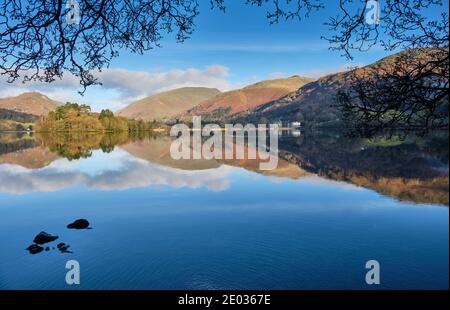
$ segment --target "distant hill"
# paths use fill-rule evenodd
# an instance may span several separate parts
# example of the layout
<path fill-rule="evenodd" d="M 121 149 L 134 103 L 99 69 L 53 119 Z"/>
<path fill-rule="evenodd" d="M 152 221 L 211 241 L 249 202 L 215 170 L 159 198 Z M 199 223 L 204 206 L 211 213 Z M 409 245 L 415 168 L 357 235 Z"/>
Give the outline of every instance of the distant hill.
<path fill-rule="evenodd" d="M 340 116 L 336 107 L 334 106 L 337 93 L 341 90 L 348 90 L 351 85 L 351 78 L 353 74 L 362 75 L 368 72 L 377 72 L 388 71 L 391 66 L 407 53 L 407 55 L 417 59 L 426 59 L 434 49 L 421 50 L 417 49 L 404 51 L 384 58 L 374 63 L 367 66 L 326 76 L 307 84 L 295 91 L 290 93 L 283 97 L 266 103 L 257 107 L 252 110 L 235 116 L 234 120 L 244 121 L 243 120 L 255 122 L 262 118 L 274 121 L 282 120 L 289 121 L 304 121 L 306 125 L 310 124 L 317 125 L 335 125 L 340 123 Z"/>
<path fill-rule="evenodd" d="M 189 111 L 185 116 L 201 115 L 209 119 L 223 119 L 241 112 L 251 110 L 263 104 L 280 98 L 298 89 L 302 86 L 313 81 L 313 79 L 297 76 L 286 78 L 262 81 L 252 85 L 240 89 L 222 93 L 214 97 L 203 102 Z"/>
<path fill-rule="evenodd" d="M 0 109 L 11 110 L 17 112 L 28 114 L 36 116 L 45 116 L 51 111 L 55 110 L 59 103 L 38 92 L 28 92 L 17 96 L 0 99 Z"/>
<path fill-rule="evenodd" d="M 0 108 L 0 120 L 11 120 L 24 123 L 33 123 L 39 119 L 39 117 L 35 115 L 30 114 L 21 112 L 19 112 L 12 110 L 4 109 Z"/>
<path fill-rule="evenodd" d="M 160 93 L 140 100 L 133 103 L 118 112 L 118 115 L 132 119 L 155 120 L 165 120 L 170 119 L 177 115 L 181 114 L 197 105 L 205 100 L 215 96 L 221 92 L 218 89 L 201 87 L 186 87 Z"/>

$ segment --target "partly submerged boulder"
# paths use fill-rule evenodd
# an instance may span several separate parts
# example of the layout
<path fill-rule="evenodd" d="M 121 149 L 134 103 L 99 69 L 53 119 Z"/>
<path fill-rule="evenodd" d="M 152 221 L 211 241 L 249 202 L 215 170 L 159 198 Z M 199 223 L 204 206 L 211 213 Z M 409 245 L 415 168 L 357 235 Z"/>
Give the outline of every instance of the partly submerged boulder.
<path fill-rule="evenodd" d="M 84 219 L 77 219 L 72 223 L 68 225 L 67 224 L 67 228 L 72 229 L 88 229 L 90 224 L 88 220 Z"/>
<path fill-rule="evenodd" d="M 34 238 L 33 242 L 37 244 L 43 244 L 54 241 L 55 240 L 59 238 L 58 236 L 54 236 L 43 231 L 42 231 Z"/>
<path fill-rule="evenodd" d="M 33 244 L 31 245 L 25 250 L 29 251 L 30 254 L 37 254 L 43 251 L 44 249 L 43 247 L 37 244 Z"/>

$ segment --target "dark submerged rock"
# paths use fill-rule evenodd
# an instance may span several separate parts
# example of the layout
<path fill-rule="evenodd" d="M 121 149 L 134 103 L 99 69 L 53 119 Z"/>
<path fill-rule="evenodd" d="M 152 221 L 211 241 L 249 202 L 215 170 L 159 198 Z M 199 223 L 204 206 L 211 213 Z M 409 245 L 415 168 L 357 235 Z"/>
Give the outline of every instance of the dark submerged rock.
<path fill-rule="evenodd" d="M 72 229 L 88 229 L 90 224 L 89 225 L 89 221 L 85 219 L 77 219 L 72 223 L 68 225 L 67 224 L 67 228 Z"/>
<path fill-rule="evenodd" d="M 55 240 L 59 238 L 58 236 L 54 236 L 47 233 L 43 231 L 42 231 L 34 238 L 33 242 L 37 244 L 43 244 L 54 241 Z"/>
<path fill-rule="evenodd" d="M 44 249 L 43 247 L 37 244 L 33 244 L 31 245 L 25 250 L 29 251 L 30 254 L 37 254 L 43 251 Z"/>

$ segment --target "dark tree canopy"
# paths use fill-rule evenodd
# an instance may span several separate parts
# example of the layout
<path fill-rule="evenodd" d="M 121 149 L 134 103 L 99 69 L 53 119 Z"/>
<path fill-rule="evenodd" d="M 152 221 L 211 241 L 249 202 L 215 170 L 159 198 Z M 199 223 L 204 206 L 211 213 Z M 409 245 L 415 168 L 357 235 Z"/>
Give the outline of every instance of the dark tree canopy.
<path fill-rule="evenodd" d="M 36 80 L 50 83 L 67 71 L 78 77 L 83 88 L 98 83 L 91 70 L 100 69 L 109 65 L 112 58 L 117 57 L 119 49 L 126 49 L 135 53 L 142 53 L 156 47 L 165 33 L 175 31 L 177 40 L 182 42 L 192 33 L 194 26 L 194 19 L 198 14 L 198 3 L 194 0 L 179 0 L 175 1 L 153 0 L 82 0 L 76 1 L 50 0 L 2 0 L 0 7 L 0 70 L 12 81 L 21 78 L 25 81 Z M 75 22 L 74 14 L 77 7 L 69 4 L 79 4 L 79 21 Z"/>
<path fill-rule="evenodd" d="M 84 91 L 88 86 L 102 83 L 94 75 L 95 71 L 108 67 L 112 59 L 118 56 L 121 49 L 140 54 L 158 46 L 163 38 L 171 33 L 179 43 L 190 37 L 195 29 L 195 19 L 199 14 L 200 0 L 0 0 L 0 74 L 5 75 L 10 83 L 19 79 L 25 82 L 33 80 L 51 82 L 68 72 L 78 78 Z M 324 37 L 330 44 L 331 49 L 340 51 L 345 57 L 350 58 L 355 51 L 365 51 L 376 45 L 392 51 L 421 48 L 443 48 L 446 52 L 431 61 L 448 66 L 448 16 L 441 0 L 384 0 L 379 2 L 381 10 L 380 15 L 373 15 L 374 0 L 338 0 L 337 4 L 339 8 L 334 16 L 324 20 L 330 29 L 329 35 Z M 269 23 L 276 23 L 286 20 L 307 18 L 312 12 L 320 10 L 331 4 L 327 0 L 239 0 L 248 5 L 266 8 Z M 209 0 L 212 9 L 217 8 L 224 11 L 231 0 Z M 443 13 L 431 15 L 426 13 L 429 8 L 434 8 Z M 348 111 L 353 102 L 347 101 L 344 106 Z M 438 82 L 448 85 L 448 75 L 441 77 L 447 80 Z M 79 21 L 76 17 L 77 5 L 79 5 Z M 340 102 L 344 102 L 345 96 L 341 96 Z M 415 72 L 421 74 L 419 67 Z M 364 90 L 360 84 L 359 91 Z"/>
<path fill-rule="evenodd" d="M 339 91 L 335 102 L 342 112 L 344 121 L 352 134 L 370 136 L 383 132 L 389 135 L 398 129 L 423 133 L 436 129 L 448 128 L 448 81 L 449 69 L 448 50 L 440 48 L 411 49 L 396 55 L 389 57 L 378 64 L 353 71 L 348 81 L 349 87 L 346 91 Z"/>

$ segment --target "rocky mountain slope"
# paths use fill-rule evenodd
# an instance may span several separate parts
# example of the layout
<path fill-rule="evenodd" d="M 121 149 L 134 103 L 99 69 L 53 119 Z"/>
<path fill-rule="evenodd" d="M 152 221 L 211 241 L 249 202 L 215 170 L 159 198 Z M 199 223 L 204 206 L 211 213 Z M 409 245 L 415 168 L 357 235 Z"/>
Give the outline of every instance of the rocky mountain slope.
<path fill-rule="evenodd" d="M 302 86 L 313 81 L 313 79 L 297 76 L 293 76 L 288 78 L 262 81 L 252 85 L 236 90 L 225 92 L 203 102 L 189 111 L 184 117 L 186 118 L 195 115 L 200 115 L 207 119 L 223 119 L 247 111 L 254 109 L 266 103 L 280 98 L 298 89 Z"/>
<path fill-rule="evenodd" d="M 290 93 L 283 97 L 269 102 L 259 106 L 249 111 L 238 114 L 234 118 L 235 120 L 256 122 L 262 118 L 274 121 L 301 121 L 307 124 L 322 125 L 338 125 L 340 121 L 340 116 L 335 104 L 335 98 L 339 91 L 348 91 L 352 85 L 353 77 L 358 76 L 370 77 L 374 73 L 387 72 L 395 67 L 394 64 L 407 55 L 418 60 L 426 60 L 429 54 L 433 49 L 426 50 L 410 50 L 401 52 L 384 58 L 372 64 L 359 68 L 326 76 L 307 84 L 295 91 Z"/>

